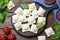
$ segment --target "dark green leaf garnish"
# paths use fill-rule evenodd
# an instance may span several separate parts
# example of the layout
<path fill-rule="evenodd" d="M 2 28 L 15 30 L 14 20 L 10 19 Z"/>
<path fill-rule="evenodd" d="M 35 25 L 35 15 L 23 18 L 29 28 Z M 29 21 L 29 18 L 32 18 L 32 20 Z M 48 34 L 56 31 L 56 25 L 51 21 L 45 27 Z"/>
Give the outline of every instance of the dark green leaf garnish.
<path fill-rule="evenodd" d="M 58 24 L 55 20 L 54 23 L 55 33 L 52 37 L 51 36 L 52 40 L 58 40 L 56 39 L 60 38 L 60 24 Z"/>
<path fill-rule="evenodd" d="M 2 14 L 0 14 L 0 22 L 3 22 L 4 20 L 4 15 Z"/>
<path fill-rule="evenodd" d="M 10 15 L 6 10 L 4 13 L 5 16 L 10 16 Z"/>
<path fill-rule="evenodd" d="M 9 0 L 0 0 L 0 9 L 2 9 L 6 8 L 9 2 Z"/>
<path fill-rule="evenodd" d="M 5 20 L 5 17 L 8 16 L 9 16 L 9 14 L 6 10 L 6 8 L 9 2 L 9 0 L 0 0 L 0 21 L 2 24 Z"/>

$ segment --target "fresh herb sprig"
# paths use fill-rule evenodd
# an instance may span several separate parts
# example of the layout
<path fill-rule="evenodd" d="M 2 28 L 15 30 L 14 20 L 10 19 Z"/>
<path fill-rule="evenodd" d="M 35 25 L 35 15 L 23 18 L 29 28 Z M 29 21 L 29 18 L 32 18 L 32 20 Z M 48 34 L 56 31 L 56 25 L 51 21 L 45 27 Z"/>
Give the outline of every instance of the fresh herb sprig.
<path fill-rule="evenodd" d="M 2 24 L 5 20 L 5 17 L 8 16 L 9 16 L 9 14 L 6 10 L 6 8 L 9 2 L 9 0 L 0 0 L 0 21 Z"/>
<path fill-rule="evenodd" d="M 60 24 L 58 24 L 55 20 L 54 23 L 55 33 L 52 37 L 51 36 L 52 40 L 58 40 L 56 39 L 60 38 Z"/>

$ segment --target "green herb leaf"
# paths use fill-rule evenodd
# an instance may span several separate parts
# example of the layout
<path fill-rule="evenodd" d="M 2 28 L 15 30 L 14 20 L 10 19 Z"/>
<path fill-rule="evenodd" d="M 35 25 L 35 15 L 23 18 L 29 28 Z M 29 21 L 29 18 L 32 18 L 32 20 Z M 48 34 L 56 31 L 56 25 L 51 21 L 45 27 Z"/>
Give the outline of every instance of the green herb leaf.
<path fill-rule="evenodd" d="M 37 23 L 36 26 L 38 29 L 42 28 L 43 26 L 43 24 L 41 23 Z"/>
<path fill-rule="evenodd" d="M 9 0 L 0 0 L 0 21 L 2 24 L 5 20 L 5 17 L 8 16 L 9 16 L 9 14 L 6 10 L 5 8 L 6 8 L 9 2 Z"/>
<path fill-rule="evenodd" d="M 9 2 L 9 0 L 0 0 L 0 9 L 2 9 L 6 8 Z"/>
<path fill-rule="evenodd" d="M 58 24 L 55 20 L 54 22 L 55 30 L 56 30 L 54 36 L 53 34 L 51 38 L 53 39 L 51 40 L 55 40 L 59 38 L 60 36 L 60 24 Z"/>
<path fill-rule="evenodd" d="M 55 34 L 52 36 L 52 39 L 58 39 L 60 36 L 60 32 Z"/>
<path fill-rule="evenodd" d="M 0 14 L 0 22 L 3 22 L 4 18 L 4 15 Z"/>
<path fill-rule="evenodd" d="M 4 13 L 5 16 L 10 16 L 10 15 L 6 10 Z"/>
<path fill-rule="evenodd" d="M 24 3 L 26 4 L 21 4 L 21 7 L 24 9 L 28 9 L 28 7 L 29 9 L 28 4 Z"/>
<path fill-rule="evenodd" d="M 2 6 L 3 2 L 4 1 L 0 0 L 0 6 Z"/>

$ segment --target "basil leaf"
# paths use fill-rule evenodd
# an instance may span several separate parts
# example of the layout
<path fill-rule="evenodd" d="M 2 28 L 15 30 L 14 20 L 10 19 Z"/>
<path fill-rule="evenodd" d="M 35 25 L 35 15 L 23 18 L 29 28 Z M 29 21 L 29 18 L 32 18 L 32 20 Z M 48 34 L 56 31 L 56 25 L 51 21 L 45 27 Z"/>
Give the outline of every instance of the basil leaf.
<path fill-rule="evenodd" d="M 54 22 L 55 30 L 56 30 L 54 36 L 53 34 L 51 38 L 53 39 L 51 40 L 55 40 L 59 38 L 60 36 L 60 24 L 58 24 L 55 20 Z"/>
<path fill-rule="evenodd" d="M 60 36 L 60 32 L 55 34 L 52 36 L 52 39 L 58 39 Z"/>
<path fill-rule="evenodd" d="M 10 16 L 10 15 L 6 10 L 4 13 L 5 16 Z"/>
<path fill-rule="evenodd" d="M 42 28 L 43 26 L 43 24 L 41 23 L 37 23 L 36 26 L 38 29 Z"/>
<path fill-rule="evenodd" d="M 2 6 L 3 2 L 4 1 L 0 0 L 0 8 Z"/>
<path fill-rule="evenodd" d="M 2 9 L 6 8 L 9 2 L 9 0 L 0 0 L 0 9 Z"/>
<path fill-rule="evenodd" d="M 5 20 L 5 17 L 8 16 L 9 16 L 9 14 L 5 9 L 7 6 L 10 0 L 0 0 L 0 21 L 2 24 Z"/>
<path fill-rule="evenodd" d="M 4 15 L 0 14 L 0 22 L 3 22 L 4 20 Z"/>
<path fill-rule="evenodd" d="M 28 9 L 28 7 L 29 9 L 28 4 L 24 3 L 26 4 L 21 4 L 21 7 L 24 9 Z"/>

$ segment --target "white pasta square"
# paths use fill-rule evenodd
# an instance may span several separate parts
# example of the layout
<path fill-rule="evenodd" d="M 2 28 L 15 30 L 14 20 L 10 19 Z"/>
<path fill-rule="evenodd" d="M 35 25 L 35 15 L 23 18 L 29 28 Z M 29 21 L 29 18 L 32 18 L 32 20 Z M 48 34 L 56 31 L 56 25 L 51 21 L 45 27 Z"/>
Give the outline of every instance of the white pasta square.
<path fill-rule="evenodd" d="M 19 17 L 19 15 L 13 15 L 12 18 L 12 22 L 15 23 L 16 23 Z"/>
<path fill-rule="evenodd" d="M 21 22 L 18 22 L 14 24 L 14 26 L 16 29 L 17 30 L 21 29 L 22 27 L 22 26 Z"/>
<path fill-rule="evenodd" d="M 37 14 L 39 14 L 37 10 L 33 10 L 35 11 L 32 11 L 31 15 L 32 13 L 32 17 L 33 15 L 36 19 L 39 15 Z"/>
<path fill-rule="evenodd" d="M 46 21 L 46 17 L 44 17 L 43 25 L 45 25 Z"/>
<path fill-rule="evenodd" d="M 26 32 L 30 30 L 30 28 L 29 24 L 23 24 L 22 27 L 22 32 Z"/>
<path fill-rule="evenodd" d="M 38 36 L 38 40 L 46 40 L 46 37 L 44 36 Z"/>
<path fill-rule="evenodd" d="M 34 33 L 37 33 L 38 31 L 38 30 L 35 24 L 32 24 L 30 31 Z"/>
<path fill-rule="evenodd" d="M 26 16 L 29 16 L 31 12 L 30 10 L 26 9 L 24 9 L 22 14 Z"/>
<path fill-rule="evenodd" d="M 40 6 L 38 12 L 40 16 L 43 16 L 45 12 L 45 10 L 41 7 Z"/>
<path fill-rule="evenodd" d="M 46 18 L 44 17 L 38 17 L 37 23 L 41 23 L 45 24 Z"/>
<path fill-rule="evenodd" d="M 9 10 L 13 8 L 14 6 L 15 8 L 15 4 L 11 1 L 10 1 L 7 7 Z"/>
<path fill-rule="evenodd" d="M 52 27 L 45 29 L 45 33 L 46 33 L 48 37 L 54 34 L 55 34 L 52 28 L 50 28 Z"/>
<path fill-rule="evenodd" d="M 27 18 L 28 24 L 30 25 L 36 22 L 34 17 L 33 16 L 29 16 L 31 17 Z"/>
<path fill-rule="evenodd" d="M 26 16 L 20 15 L 19 19 L 18 17 L 18 22 L 24 22 L 26 20 Z"/>
<path fill-rule="evenodd" d="M 32 11 L 37 9 L 35 3 L 31 3 L 30 5 L 29 3 L 29 10 Z"/>
<path fill-rule="evenodd" d="M 16 14 L 21 15 L 23 13 L 23 9 L 20 7 L 16 9 L 17 10 L 13 12 Z"/>

